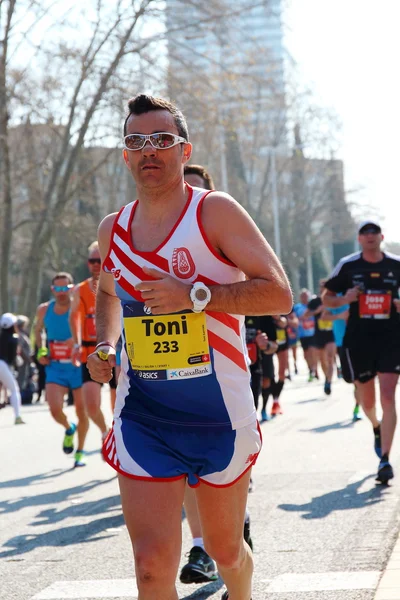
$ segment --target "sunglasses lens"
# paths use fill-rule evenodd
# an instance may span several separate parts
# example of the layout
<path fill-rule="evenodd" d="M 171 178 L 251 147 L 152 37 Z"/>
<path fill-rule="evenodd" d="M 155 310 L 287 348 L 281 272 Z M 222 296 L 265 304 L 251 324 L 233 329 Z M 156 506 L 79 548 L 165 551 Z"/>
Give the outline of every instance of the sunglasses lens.
<path fill-rule="evenodd" d="M 57 292 L 67 292 L 69 290 L 69 286 L 53 286 L 54 291 Z"/>
<path fill-rule="evenodd" d="M 144 136 L 142 136 L 138 134 L 132 134 L 125 137 L 125 146 L 130 150 L 138 150 L 142 148 L 143 146 L 144 140 Z"/>
<path fill-rule="evenodd" d="M 89 264 L 101 264 L 101 259 L 99 258 L 91 258 L 93 259 L 88 259 Z"/>
<path fill-rule="evenodd" d="M 175 141 L 175 137 L 173 134 L 165 133 L 158 133 L 160 134 L 155 134 L 151 136 L 151 141 L 153 145 L 154 146 L 159 149 L 163 149 L 168 148 L 174 145 Z"/>

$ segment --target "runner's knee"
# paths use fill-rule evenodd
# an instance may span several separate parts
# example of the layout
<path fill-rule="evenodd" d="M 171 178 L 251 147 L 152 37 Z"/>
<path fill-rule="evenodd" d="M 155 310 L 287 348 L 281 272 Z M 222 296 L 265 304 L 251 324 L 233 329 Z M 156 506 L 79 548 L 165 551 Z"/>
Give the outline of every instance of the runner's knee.
<path fill-rule="evenodd" d="M 235 544 L 232 542 L 230 543 L 223 537 L 218 540 L 205 540 L 205 550 L 216 562 L 219 567 L 225 569 L 239 569 L 241 566 L 245 558 L 245 554 L 244 545 L 242 540 Z"/>
<path fill-rule="evenodd" d="M 168 544 L 162 547 L 155 547 L 148 543 L 145 548 L 135 547 L 134 551 L 136 574 L 139 590 L 141 588 L 163 586 L 169 583 L 171 584 L 175 582 L 178 559 L 174 560 L 173 554 Z"/>

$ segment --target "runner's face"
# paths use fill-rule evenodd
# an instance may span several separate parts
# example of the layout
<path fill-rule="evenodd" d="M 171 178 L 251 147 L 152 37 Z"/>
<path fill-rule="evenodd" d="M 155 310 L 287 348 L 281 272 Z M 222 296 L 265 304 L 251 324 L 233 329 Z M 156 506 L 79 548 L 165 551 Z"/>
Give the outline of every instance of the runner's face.
<path fill-rule="evenodd" d="M 186 174 L 184 177 L 185 180 L 190 186 L 202 188 L 206 188 L 207 184 L 206 183 L 200 175 L 196 174 Z"/>
<path fill-rule="evenodd" d="M 102 263 L 98 262 L 100 259 L 100 253 L 98 249 L 92 251 L 89 255 L 88 259 L 88 268 L 90 273 L 93 277 L 98 278 L 100 273 L 101 268 L 101 264 Z M 90 263 L 89 260 L 91 260 L 92 259 L 97 259 L 97 263 Z"/>
<path fill-rule="evenodd" d="M 70 291 L 64 292 L 58 292 L 53 289 L 52 290 L 53 296 L 54 296 L 57 303 L 61 304 L 65 304 L 69 302 L 70 300 Z M 71 283 L 68 278 L 58 278 L 53 282 L 52 286 L 69 286 Z"/>
<path fill-rule="evenodd" d="M 309 298 L 308 293 L 304 292 L 300 294 L 300 302 L 303 304 L 308 304 Z"/>
<path fill-rule="evenodd" d="M 153 147 L 148 140 L 143 149 L 135 151 L 124 151 L 123 155 L 125 162 L 130 170 L 137 184 L 143 188 L 151 190 L 174 181 L 178 181 L 182 178 L 183 166 L 191 157 L 191 144 L 179 144 L 168 149 L 159 150 Z M 168 110 L 157 110 L 139 115 L 132 115 L 129 119 L 127 125 L 127 134 L 137 133 L 142 134 L 149 134 L 159 132 L 167 132 L 179 135 L 173 116 Z"/>
<path fill-rule="evenodd" d="M 384 237 L 381 233 L 375 233 L 369 232 L 371 233 L 360 234 L 358 238 L 361 247 L 363 251 L 379 250 Z"/>

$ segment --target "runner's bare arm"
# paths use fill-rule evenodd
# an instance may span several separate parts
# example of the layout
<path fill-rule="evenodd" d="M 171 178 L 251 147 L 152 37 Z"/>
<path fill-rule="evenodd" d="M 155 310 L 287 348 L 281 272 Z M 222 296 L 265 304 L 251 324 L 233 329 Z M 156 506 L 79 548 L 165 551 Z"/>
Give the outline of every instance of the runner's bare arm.
<path fill-rule="evenodd" d="M 335 315 L 330 312 L 331 311 L 324 310 L 321 315 L 322 320 L 330 321 L 334 321 L 343 320 L 347 321 L 349 315 L 349 311 L 348 310 L 341 313 Z"/>
<path fill-rule="evenodd" d="M 44 303 L 39 305 L 36 312 L 36 316 L 34 329 L 35 341 L 36 346 L 39 348 L 43 347 L 44 343 L 43 342 L 44 319 L 48 305 L 48 303 Z"/>
<path fill-rule="evenodd" d="M 227 259 L 246 274 L 246 281 L 231 284 L 217 285 L 210 285 L 211 300 L 206 310 L 245 315 L 277 315 L 290 313 L 293 301 L 289 283 L 280 262 L 253 221 L 237 202 L 225 194 L 212 193 L 205 199 L 202 214 L 202 223 L 210 244 L 214 247 L 216 253 Z M 151 308 L 153 314 L 167 314 L 190 309 L 194 306 L 190 299 L 191 284 L 185 283 L 155 269 L 142 268 L 150 277 L 134 287 L 140 292 L 147 307 Z"/>
<path fill-rule="evenodd" d="M 97 342 L 106 341 L 111 343 L 115 346 L 121 333 L 120 320 L 120 302 L 115 292 L 114 278 L 112 274 L 107 274 L 102 268 L 100 275 L 97 291 L 96 300 L 96 318 Z M 98 239 L 101 258 L 103 262 L 108 254 L 113 226 L 117 213 L 106 216 L 101 223 L 98 230 Z"/>
<path fill-rule="evenodd" d="M 292 311 L 287 317 L 289 326 L 294 327 L 292 328 L 297 328 L 299 324 L 299 320 L 297 316 Z"/>
<path fill-rule="evenodd" d="M 293 301 L 289 283 L 285 273 L 276 255 L 254 222 L 245 210 L 229 195 L 218 192 L 211 192 L 203 202 L 201 218 L 204 230 L 209 241 L 216 250 L 244 272 L 247 277 L 245 282 L 210 287 L 212 296 L 208 309 L 239 314 L 269 315 L 288 314 L 292 309 Z"/>
<path fill-rule="evenodd" d="M 341 296 L 336 295 L 336 293 L 326 289 L 322 293 L 321 298 L 324 306 L 331 308 L 336 308 L 341 307 L 347 304 L 357 301 L 360 293 L 360 290 L 357 286 L 348 290 L 345 295 Z"/>
<path fill-rule="evenodd" d="M 78 285 L 73 289 L 72 299 L 70 311 L 69 316 L 69 323 L 72 337 L 74 344 L 80 346 L 82 341 L 81 322 L 81 317 L 79 308 L 80 304 L 80 294 Z"/>

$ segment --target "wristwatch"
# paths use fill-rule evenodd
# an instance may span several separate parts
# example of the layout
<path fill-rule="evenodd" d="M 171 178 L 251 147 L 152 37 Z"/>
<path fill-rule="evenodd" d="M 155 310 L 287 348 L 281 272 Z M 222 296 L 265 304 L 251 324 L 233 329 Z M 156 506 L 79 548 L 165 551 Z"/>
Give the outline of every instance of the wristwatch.
<path fill-rule="evenodd" d="M 199 313 L 204 310 L 211 299 L 211 292 L 207 286 L 201 282 L 196 282 L 192 287 L 190 294 L 190 298 L 193 303 L 192 312 Z"/>

